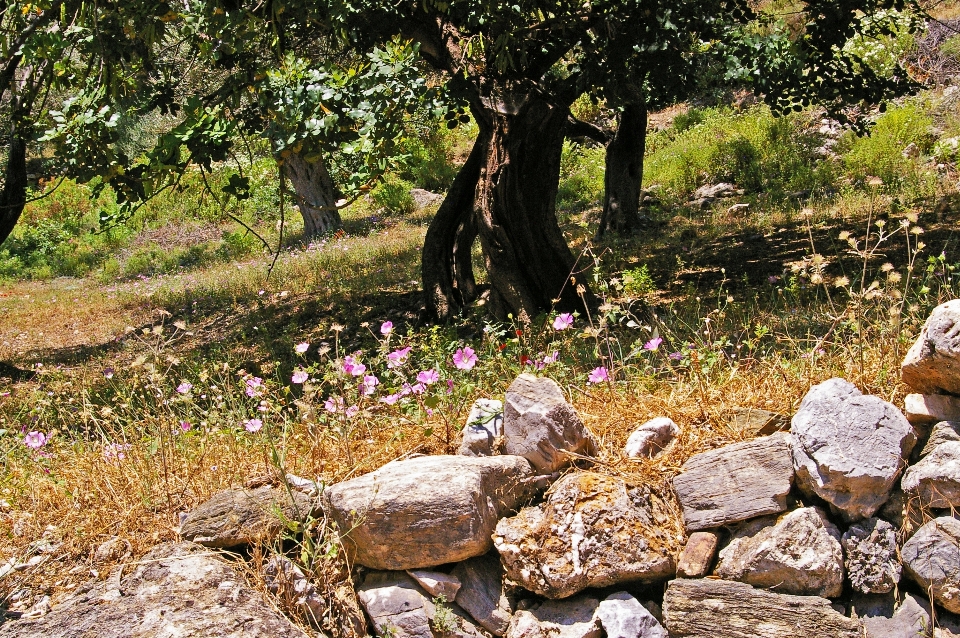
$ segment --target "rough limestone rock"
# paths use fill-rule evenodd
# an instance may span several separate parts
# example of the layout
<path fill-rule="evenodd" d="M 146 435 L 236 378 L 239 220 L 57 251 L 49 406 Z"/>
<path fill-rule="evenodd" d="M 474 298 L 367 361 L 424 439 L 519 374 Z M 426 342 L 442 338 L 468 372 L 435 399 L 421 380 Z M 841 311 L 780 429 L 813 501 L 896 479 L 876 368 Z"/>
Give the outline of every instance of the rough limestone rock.
<path fill-rule="evenodd" d="M 601 638 L 603 634 L 596 613 L 600 602 L 596 597 L 580 596 L 571 599 L 559 601 L 548 601 L 535 609 L 518 612 L 514 617 L 506 634 L 506 638 Z"/>
<path fill-rule="evenodd" d="M 297 491 L 290 492 L 267 485 L 252 489 L 230 489 L 218 493 L 187 515 L 181 526 L 181 536 L 185 539 L 209 547 L 226 548 L 271 541 L 281 532 L 283 525 L 280 514 L 288 520 L 301 520 L 313 511 L 314 506 L 309 497 Z"/>
<path fill-rule="evenodd" d="M 130 542 L 125 539 L 117 537 L 113 537 L 99 545 L 95 551 L 93 557 L 93 563 L 99 565 L 107 563 L 116 562 L 130 555 L 132 548 Z"/>
<path fill-rule="evenodd" d="M 792 421 L 791 432 L 794 438 L 793 455 L 798 486 L 804 491 L 822 498 L 847 522 L 871 517 L 884 503 L 916 441 L 914 429 L 898 409 L 878 397 L 863 395 L 851 382 L 834 377 L 810 389 Z"/>
<path fill-rule="evenodd" d="M 960 441 L 950 441 L 940 445 L 905 472 L 901 484 L 903 491 L 910 496 L 920 497 L 920 505 L 936 508 L 947 508 L 960 505 Z"/>
<path fill-rule="evenodd" d="M 878 518 L 871 518 L 853 525 L 841 536 L 845 557 L 845 565 L 850 583 L 855 591 L 866 594 L 878 594 L 890 592 L 900 579 L 901 567 L 897 555 L 896 531 L 890 523 Z"/>
<path fill-rule="evenodd" d="M 730 445 L 692 456 L 673 480 L 673 485 L 683 509 L 684 521 L 688 532 L 708 529 L 765 515 L 786 511 L 786 497 L 790 491 L 794 475 L 788 434 L 779 433 L 770 436 Z"/>
<path fill-rule="evenodd" d="M 482 635 L 457 606 L 445 603 L 436 605 L 428 593 L 424 590 L 404 571 L 369 572 L 363 584 L 357 590 L 357 594 L 372 623 L 377 636 L 391 636 L 395 638 L 431 638 L 441 634 L 449 638 L 482 638 Z"/>
<path fill-rule="evenodd" d="M 597 609 L 596 616 L 605 632 L 607 638 L 669 638 L 666 631 L 655 617 L 635 598 L 626 592 L 618 592 L 609 596 L 600 603 Z"/>
<path fill-rule="evenodd" d="M 710 579 L 677 579 L 670 582 L 665 593 L 663 608 L 664 622 L 671 638 L 785 638 L 789 637 L 844 638 L 862 638 L 862 629 L 859 621 L 847 617 L 833 609 L 829 600 L 820 597 L 779 594 L 752 587 L 740 582 Z"/>
<path fill-rule="evenodd" d="M 949 394 L 960 395 L 960 299 L 954 299 L 936 307 L 928 318 L 917 340 L 907 353 L 901 366 L 903 382 L 920 394 Z"/>
<path fill-rule="evenodd" d="M 657 417 L 641 425 L 629 436 L 624 449 L 624 454 L 629 458 L 651 458 L 657 456 L 672 443 L 681 430 L 674 421 L 667 417 Z"/>
<path fill-rule="evenodd" d="M 854 609 L 864 628 L 866 638 L 920 638 L 929 635 L 929 631 L 932 626 L 928 603 L 907 592 L 902 602 L 896 607 L 893 595 L 870 597 L 871 600 L 861 607 L 858 600 L 854 599 Z"/>
<path fill-rule="evenodd" d="M 950 517 L 940 517 L 925 524 L 905 543 L 901 550 L 901 557 L 906 574 L 924 589 L 932 591 L 935 600 L 947 610 L 956 613 L 960 613 L 960 521 Z"/>
<path fill-rule="evenodd" d="M 719 542 L 719 537 L 717 533 L 706 531 L 701 531 L 691 534 L 678 560 L 677 573 L 678 577 L 693 578 L 702 578 L 708 574 L 713 564 Z"/>
<path fill-rule="evenodd" d="M 450 575 L 460 580 L 461 586 L 454 601 L 469 614 L 476 622 L 496 636 L 502 636 L 506 632 L 514 607 L 504 591 L 502 566 L 496 552 L 459 563 Z"/>
<path fill-rule="evenodd" d="M 716 572 L 721 578 L 739 581 L 781 593 L 827 597 L 835 597 L 842 594 L 844 571 L 840 532 L 819 508 L 810 507 L 792 511 L 777 518 L 763 518 L 747 523 L 736 532 L 730 542 L 720 553 L 720 559 Z"/>
<path fill-rule="evenodd" d="M 461 586 L 460 580 L 456 577 L 446 573 L 427 570 L 407 570 L 408 575 L 412 578 L 430 595 L 436 597 L 443 596 L 446 601 L 453 602 Z"/>
<path fill-rule="evenodd" d="M 598 448 L 595 440 L 585 427 L 572 406 L 566 401 L 560 388 L 553 380 L 524 373 L 520 375 L 508 388 L 505 395 L 504 432 L 506 454 L 521 456 L 528 459 L 538 473 L 549 474 L 570 465 L 571 459 L 565 452 L 586 456 L 595 456 Z"/>
<path fill-rule="evenodd" d="M 554 599 L 568 597 L 588 587 L 604 587 L 632 581 L 658 581 L 674 576 L 673 542 L 663 526 L 669 521 L 664 503 L 648 490 L 630 486 L 620 479 L 589 472 L 567 474 L 553 485 L 544 504 L 523 509 L 517 516 L 500 520 L 496 528 L 494 543 L 509 578 L 532 592 Z"/>
<path fill-rule="evenodd" d="M 345 546 L 357 562 L 370 568 L 399 570 L 425 568 L 459 561 L 486 553 L 492 546 L 491 536 L 498 520 L 532 495 L 534 474 L 528 461 L 516 456 L 469 457 L 459 456 L 425 456 L 387 464 L 378 470 L 329 487 L 324 496 L 325 509 L 344 533 Z"/>
<path fill-rule="evenodd" d="M 495 447 L 497 439 L 503 435 L 503 403 L 498 400 L 481 398 L 475 401 L 470 411 L 462 433 L 462 439 L 459 454 L 467 456 L 490 456 L 496 453 Z"/>
<path fill-rule="evenodd" d="M 51 611 L 41 618 L 8 622 L 0 626 L 0 636 L 22 638 L 106 638 L 200 636 L 215 638 L 307 638 L 304 633 L 272 608 L 260 593 L 246 586 L 243 579 L 228 563 L 195 544 L 182 542 L 159 545 L 139 561 L 136 568 L 125 577 L 104 581 L 53 606 Z"/>
<path fill-rule="evenodd" d="M 932 452 L 939 444 L 950 442 L 960 442 L 960 421 L 940 421 L 933 426 L 931 433 L 920 455 L 925 456 Z"/>
<path fill-rule="evenodd" d="M 931 425 L 941 421 L 960 421 L 960 397 L 943 395 L 908 394 L 904 400 L 904 411 L 909 422 L 917 426 Z"/>
<path fill-rule="evenodd" d="M 754 436 L 766 436 L 781 431 L 789 429 L 789 419 L 782 414 L 755 408 L 743 408 L 737 407 L 729 410 L 727 422 L 729 426 L 736 431 Z"/>
<path fill-rule="evenodd" d="M 269 591 L 283 601 L 287 608 L 301 608 L 309 621 L 316 628 L 321 628 L 328 608 L 328 602 L 299 567 L 283 555 L 273 555 L 264 566 L 262 571 L 265 585 Z M 366 620 L 359 606 L 355 593 L 351 587 L 342 587 L 337 593 L 341 613 L 336 622 L 349 627 L 350 631 L 347 635 L 364 636 L 367 632 Z"/>

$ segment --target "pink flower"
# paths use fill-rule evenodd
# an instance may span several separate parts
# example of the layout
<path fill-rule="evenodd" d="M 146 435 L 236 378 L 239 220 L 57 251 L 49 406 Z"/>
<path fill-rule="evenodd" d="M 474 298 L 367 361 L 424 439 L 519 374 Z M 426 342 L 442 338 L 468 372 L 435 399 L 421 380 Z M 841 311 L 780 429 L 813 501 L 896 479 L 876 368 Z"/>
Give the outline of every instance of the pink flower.
<path fill-rule="evenodd" d="M 418 383 L 410 386 L 409 391 L 417 395 L 422 394 L 426 390 L 426 386 L 422 383 Z"/>
<path fill-rule="evenodd" d="M 374 393 L 377 385 L 379 385 L 380 381 L 375 375 L 366 375 L 363 379 L 363 394 L 368 396 Z"/>
<path fill-rule="evenodd" d="M 476 365 L 478 359 L 473 348 L 468 347 L 457 350 L 453 356 L 453 361 L 457 369 L 470 370 Z"/>
<path fill-rule="evenodd" d="M 345 413 L 347 418 L 350 419 L 357 415 L 360 409 L 358 405 L 353 405 L 346 409 Z"/>
<path fill-rule="evenodd" d="M 400 396 L 399 394 L 391 394 L 380 398 L 380 401 L 389 405 L 393 405 L 399 400 Z"/>
<path fill-rule="evenodd" d="M 46 435 L 38 431 L 32 431 L 24 436 L 24 444 L 29 448 L 34 449 L 38 449 L 44 446 L 48 441 Z"/>
<path fill-rule="evenodd" d="M 564 313 L 556 316 L 554 320 L 552 325 L 555 330 L 559 331 L 564 330 L 568 328 L 573 325 L 574 319 L 571 313 Z"/>
<path fill-rule="evenodd" d="M 291 378 L 291 382 L 295 384 L 301 384 L 307 381 L 309 377 L 308 373 L 301 369 L 296 371 L 295 371 Z"/>
<path fill-rule="evenodd" d="M 125 459 L 126 453 L 131 447 L 131 444 L 111 443 L 104 446 L 102 453 L 104 459 L 108 461 L 116 460 L 119 461 Z"/>
<path fill-rule="evenodd" d="M 381 326 L 380 330 L 381 334 L 385 336 L 390 334 L 393 329 L 393 323 L 390 321 L 385 321 Z"/>
<path fill-rule="evenodd" d="M 177 386 L 176 391 L 180 394 L 188 394 L 193 387 L 189 382 L 183 382 Z"/>
<path fill-rule="evenodd" d="M 448 379 L 447 382 L 447 394 L 452 394 L 454 387 L 454 382 L 452 379 Z"/>
<path fill-rule="evenodd" d="M 294 349 L 297 354 L 304 354 L 309 349 L 310 345 L 308 342 L 303 342 L 296 345 Z"/>
<path fill-rule="evenodd" d="M 551 355 L 548 355 L 543 358 L 542 363 L 545 365 L 553 363 L 557 361 L 559 353 L 558 351 L 554 351 Z"/>
<path fill-rule="evenodd" d="M 180 429 L 185 432 L 191 430 L 192 428 L 192 424 L 188 421 L 184 421 L 179 422 Z"/>
<path fill-rule="evenodd" d="M 110 379 L 114 376 L 115 372 L 115 371 L 112 367 L 108 367 L 103 369 L 103 375 L 106 379 Z"/>
<path fill-rule="evenodd" d="M 243 422 L 244 427 L 248 432 L 253 433 L 258 432 L 262 428 L 263 424 L 260 419 L 253 418 Z"/>
<path fill-rule="evenodd" d="M 657 350 L 659 346 L 663 341 L 662 337 L 656 337 L 644 344 L 643 348 L 649 351 L 653 351 Z"/>
<path fill-rule="evenodd" d="M 430 385 L 438 381 L 439 379 L 439 375 L 436 370 L 432 369 L 427 369 L 429 370 L 424 370 L 418 373 L 417 378 L 418 382 L 423 384 Z"/>
<path fill-rule="evenodd" d="M 343 368 L 344 372 L 353 376 L 361 376 L 366 370 L 366 366 L 351 356 L 348 356 L 344 358 Z"/>
<path fill-rule="evenodd" d="M 598 367 L 590 372 L 588 379 L 588 383 L 592 384 L 596 384 L 610 380 L 608 370 L 604 367 Z"/>
<path fill-rule="evenodd" d="M 262 379 L 258 377 L 251 377 L 246 380 L 245 394 L 249 397 L 253 398 L 258 396 L 261 394 L 263 385 Z"/>
<path fill-rule="evenodd" d="M 343 399 L 339 397 L 330 397 L 324 402 L 324 406 L 327 411 L 331 413 L 336 413 L 343 407 L 344 403 Z"/>
<path fill-rule="evenodd" d="M 387 355 L 388 362 L 387 367 L 391 369 L 399 367 L 405 363 L 413 347 L 408 346 L 408 347 L 396 350 Z"/>

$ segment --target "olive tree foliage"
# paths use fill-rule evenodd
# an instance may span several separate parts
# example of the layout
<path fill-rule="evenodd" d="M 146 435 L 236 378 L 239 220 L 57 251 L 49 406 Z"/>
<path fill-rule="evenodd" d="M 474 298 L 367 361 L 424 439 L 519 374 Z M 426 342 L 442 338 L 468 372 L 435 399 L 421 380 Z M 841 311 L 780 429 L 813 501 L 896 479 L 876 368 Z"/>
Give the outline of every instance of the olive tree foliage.
<path fill-rule="evenodd" d="M 430 227 L 422 255 L 422 272 L 428 312 L 440 319 L 457 314 L 477 293 L 469 257 L 471 245 L 479 238 L 490 282 L 489 301 L 494 314 L 526 320 L 551 307 L 567 310 L 589 307 L 593 301 L 578 259 L 570 249 L 557 223 L 555 206 L 561 149 L 572 101 L 585 92 L 607 99 L 622 109 L 621 130 L 610 146 L 614 164 L 621 166 L 642 153 L 646 107 L 676 99 L 689 92 L 702 59 L 724 67 L 729 78 L 745 82 L 781 111 L 799 107 L 810 101 L 881 100 L 905 89 L 907 83 L 867 74 L 841 45 L 864 26 L 864 17 L 885 9 L 905 9 L 905 0 L 809 0 L 798 4 L 801 28 L 782 37 L 759 19 L 749 2 L 738 0 L 695 0 L 680 3 L 663 0 L 397 0 L 388 4 L 371 0 L 318 0 L 325 21 L 348 42 L 365 46 L 399 35 L 419 43 L 422 56 L 448 77 L 447 89 L 467 103 L 480 128 L 475 146 Z M 621 199 L 627 201 L 638 196 L 641 167 L 626 168 L 620 177 L 608 174 L 608 186 L 630 182 Z"/>

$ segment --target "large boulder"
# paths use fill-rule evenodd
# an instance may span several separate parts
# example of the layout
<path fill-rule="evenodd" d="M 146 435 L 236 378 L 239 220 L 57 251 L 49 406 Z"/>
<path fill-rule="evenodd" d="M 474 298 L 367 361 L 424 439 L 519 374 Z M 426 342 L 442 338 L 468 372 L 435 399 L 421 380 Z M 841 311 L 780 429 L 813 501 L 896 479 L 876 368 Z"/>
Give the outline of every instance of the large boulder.
<path fill-rule="evenodd" d="M 463 609 L 479 624 L 495 636 L 501 636 L 506 632 L 513 610 L 513 604 L 506 594 L 503 581 L 504 572 L 497 553 L 492 552 L 486 555 L 463 561 L 456 566 L 450 575 L 462 583 L 454 601 Z"/>
<path fill-rule="evenodd" d="M 793 455 L 798 485 L 803 491 L 821 498 L 844 520 L 853 521 L 872 516 L 885 502 L 916 441 L 914 429 L 899 410 L 879 397 L 864 395 L 851 383 L 843 379 L 833 378 L 811 388 L 792 420 L 791 431 L 794 437 Z"/>
<path fill-rule="evenodd" d="M 508 577 L 528 590 L 553 599 L 568 597 L 588 587 L 604 587 L 632 581 L 663 581 L 675 574 L 674 539 L 666 528 L 670 521 L 667 507 L 657 496 L 646 489 L 628 485 L 621 479 L 594 473 L 584 472 L 567 475 L 554 484 L 542 506 L 524 508 L 516 517 L 501 519 L 496 528 L 494 544 L 500 555 Z"/>
<path fill-rule="evenodd" d="M 919 505 L 935 508 L 946 508 L 960 506 L 960 441 L 948 441 L 937 446 L 917 463 L 906 470 L 901 482 L 901 487 L 907 495 L 919 497 Z"/>
<path fill-rule="evenodd" d="M 706 579 L 677 579 L 670 582 L 665 593 L 663 608 L 664 622 L 671 638 L 771 638 L 801 637 L 832 638 L 862 638 L 862 629 L 859 621 L 847 617 L 833 609 L 829 600 L 820 597 L 780 594 L 754 588 L 747 584 L 733 581 Z"/>
<path fill-rule="evenodd" d="M 960 613 L 960 521 L 951 517 L 940 517 L 925 524 L 905 543 L 901 550 L 901 556 L 905 573 L 925 591 L 930 591 L 936 602 L 952 613 Z"/>
<path fill-rule="evenodd" d="M 589 596 L 582 596 L 562 601 L 546 601 L 537 608 L 516 612 L 506 634 L 506 638 L 602 638 L 603 632 L 596 614 L 600 601 L 596 598 Z"/>
<path fill-rule="evenodd" d="M 878 518 L 871 518 L 850 526 L 841 539 L 845 556 L 845 564 L 850 584 L 855 591 L 866 594 L 878 594 L 890 592 L 900 581 L 901 566 L 897 556 L 896 531 L 890 523 Z"/>
<path fill-rule="evenodd" d="M 512 511 L 535 492 L 533 470 L 525 459 L 515 456 L 470 457 L 458 456 L 425 456 L 387 464 L 378 470 L 332 486 L 324 493 L 324 507 L 343 535 L 346 548 L 355 562 L 374 569 L 391 570 L 417 569 L 455 562 L 486 553 L 492 548 L 491 536 L 498 520 Z"/>
<path fill-rule="evenodd" d="M 688 532 L 708 529 L 786 510 L 786 499 L 792 485 L 794 474 L 788 435 L 780 433 L 731 445 L 692 456 L 673 480 L 674 489 L 682 506 L 685 525 Z"/>
<path fill-rule="evenodd" d="M 566 400 L 560 387 L 553 380 L 524 373 L 518 376 L 505 392 L 504 431 L 504 450 L 506 454 L 521 456 L 528 459 L 538 473 L 548 474 L 569 466 L 571 459 L 567 452 L 583 456 L 595 456 L 598 449 L 595 439 L 585 427 L 574 409 Z"/>
<path fill-rule="evenodd" d="M 960 395 L 960 299 L 954 299 L 936 307 L 928 318 L 917 340 L 907 353 L 901 366 L 903 382 L 920 394 L 951 394 Z"/>
<path fill-rule="evenodd" d="M 637 427 L 628 438 L 624 450 L 625 457 L 634 458 L 651 458 L 657 456 L 671 444 L 680 432 L 679 426 L 669 417 L 657 417 Z"/>
<path fill-rule="evenodd" d="M 777 518 L 770 517 L 748 522 L 736 532 L 730 542 L 720 553 L 720 559 L 716 572 L 721 578 L 740 581 L 781 593 L 827 597 L 838 597 L 843 590 L 844 568 L 840 533 L 819 508 L 810 507 L 792 511 Z"/>
<path fill-rule="evenodd" d="M 291 491 L 267 485 L 252 489 L 230 489 L 217 493 L 186 516 L 181 526 L 181 536 L 185 539 L 208 547 L 227 548 L 272 541 L 283 529 L 282 517 L 288 520 L 303 520 L 314 511 L 314 504 L 309 497 L 297 491 Z"/>
<path fill-rule="evenodd" d="M 118 582 L 111 578 L 65 600 L 41 618 L 8 622 L 0 626 L 0 636 L 14 638 L 127 638 L 131 636 L 206 636 L 220 638 L 306 638 L 306 634 L 281 615 L 226 562 L 193 543 L 184 542 L 160 544 L 139 561 L 136 568 Z"/>

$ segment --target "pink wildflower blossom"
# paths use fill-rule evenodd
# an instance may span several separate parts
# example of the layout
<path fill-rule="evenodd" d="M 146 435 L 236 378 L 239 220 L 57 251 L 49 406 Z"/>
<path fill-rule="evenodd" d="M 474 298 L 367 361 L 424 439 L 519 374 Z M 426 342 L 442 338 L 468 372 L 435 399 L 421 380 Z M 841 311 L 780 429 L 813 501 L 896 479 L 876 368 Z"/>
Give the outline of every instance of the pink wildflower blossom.
<path fill-rule="evenodd" d="M 263 422 L 259 419 L 253 418 L 244 422 L 243 424 L 245 428 L 248 432 L 253 433 L 257 432 L 262 428 Z"/>
<path fill-rule="evenodd" d="M 381 326 L 380 330 L 381 334 L 385 336 L 390 334 L 394 327 L 392 321 L 385 321 Z"/>
<path fill-rule="evenodd" d="M 473 348 L 468 347 L 457 350 L 453 356 L 453 361 L 457 369 L 470 370 L 476 365 L 478 359 Z"/>
<path fill-rule="evenodd" d="M 664 340 L 660 337 L 655 337 L 649 341 L 644 344 L 643 348 L 649 351 L 653 351 L 657 350 L 660 345 Z"/>
<path fill-rule="evenodd" d="M 324 402 L 324 406 L 327 411 L 331 413 L 336 413 L 343 407 L 344 403 L 343 399 L 339 397 L 330 397 Z"/>
<path fill-rule="evenodd" d="M 306 353 L 310 346 L 309 342 L 303 342 L 296 345 L 294 349 L 297 354 L 302 354 Z"/>
<path fill-rule="evenodd" d="M 588 382 L 591 384 L 596 384 L 610 380 L 609 379 L 609 374 L 606 368 L 601 366 L 596 368 L 589 373 Z"/>
<path fill-rule="evenodd" d="M 258 396 L 261 394 L 263 386 L 263 382 L 261 378 L 257 377 L 249 377 L 245 383 L 246 387 L 245 390 L 245 394 L 249 397 L 253 398 Z"/>
<path fill-rule="evenodd" d="M 176 391 L 180 394 L 188 394 L 193 387 L 189 382 L 183 382 L 177 386 Z"/>
<path fill-rule="evenodd" d="M 353 376 L 361 376 L 366 370 L 366 366 L 351 356 L 348 356 L 344 358 L 343 368 L 344 372 Z"/>
<path fill-rule="evenodd" d="M 387 355 L 388 362 L 387 363 L 387 367 L 391 369 L 399 367 L 405 363 L 413 347 L 408 346 L 408 347 L 396 350 Z"/>
<path fill-rule="evenodd" d="M 363 390 L 363 394 L 368 396 L 374 393 L 377 385 L 379 385 L 380 381 L 377 376 L 373 375 L 367 375 L 363 377 L 363 382 L 362 386 Z"/>
<path fill-rule="evenodd" d="M 418 382 L 428 385 L 435 383 L 439 380 L 439 375 L 436 370 L 432 369 L 427 369 L 429 370 L 424 370 L 418 373 L 417 378 Z"/>
<path fill-rule="evenodd" d="M 191 430 L 192 428 L 192 424 L 188 421 L 184 420 L 179 423 L 179 426 L 181 430 L 185 432 Z"/>
<path fill-rule="evenodd" d="M 308 373 L 302 369 L 294 372 L 290 381 L 295 384 L 301 384 L 306 382 L 309 377 Z"/>
<path fill-rule="evenodd" d="M 400 396 L 399 394 L 391 394 L 380 398 L 380 401 L 389 405 L 393 405 L 399 400 Z"/>
<path fill-rule="evenodd" d="M 572 326 L 574 319 L 571 313 L 564 313 L 556 316 L 552 325 L 555 330 L 559 331 L 564 330 Z"/>
<path fill-rule="evenodd" d="M 44 446 L 48 441 L 47 436 L 41 432 L 35 431 L 31 431 L 24 436 L 24 444 L 29 448 L 34 449 L 38 449 Z"/>
<path fill-rule="evenodd" d="M 418 383 L 410 386 L 410 392 L 417 395 L 422 394 L 426 390 L 426 386 L 422 383 Z"/>
<path fill-rule="evenodd" d="M 356 405 L 352 405 L 346 409 L 345 414 L 348 419 L 351 419 L 359 413 L 360 408 Z"/>

